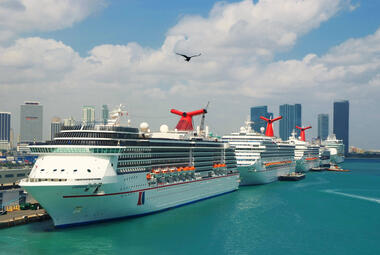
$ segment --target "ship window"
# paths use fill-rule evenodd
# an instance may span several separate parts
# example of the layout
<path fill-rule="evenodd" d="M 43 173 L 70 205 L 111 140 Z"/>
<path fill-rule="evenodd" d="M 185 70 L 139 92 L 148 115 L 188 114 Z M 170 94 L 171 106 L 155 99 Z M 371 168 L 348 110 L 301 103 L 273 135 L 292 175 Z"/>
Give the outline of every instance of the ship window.
<path fill-rule="evenodd" d="M 21 173 L 17 174 L 17 177 L 24 177 L 25 175 L 25 173 Z"/>
<path fill-rule="evenodd" d="M 41 172 L 45 170 L 46 169 L 42 169 L 40 170 Z"/>
<path fill-rule="evenodd" d="M 7 178 L 14 177 L 14 175 L 12 174 L 6 174 L 5 177 Z"/>
<path fill-rule="evenodd" d="M 88 171 L 90 174 L 91 170 L 92 169 L 87 169 L 87 173 Z"/>
<path fill-rule="evenodd" d="M 61 172 L 64 172 L 65 170 L 66 169 L 61 169 Z"/>
<path fill-rule="evenodd" d="M 77 172 L 77 169 L 74 169 L 73 172 Z"/>
<path fill-rule="evenodd" d="M 53 169 L 53 172 L 56 172 L 57 170 L 58 169 Z"/>

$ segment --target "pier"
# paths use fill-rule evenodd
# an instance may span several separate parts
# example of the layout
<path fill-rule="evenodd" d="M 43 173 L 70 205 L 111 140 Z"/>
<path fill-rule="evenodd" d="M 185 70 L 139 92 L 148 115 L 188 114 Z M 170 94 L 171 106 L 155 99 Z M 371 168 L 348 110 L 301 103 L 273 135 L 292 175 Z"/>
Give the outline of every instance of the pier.
<path fill-rule="evenodd" d="M 39 222 L 41 221 L 50 219 L 50 217 L 43 208 L 38 210 L 23 210 L 11 212 L 9 212 L 4 215 L 0 215 L 0 229 L 14 226 L 21 225 L 34 222 Z"/>

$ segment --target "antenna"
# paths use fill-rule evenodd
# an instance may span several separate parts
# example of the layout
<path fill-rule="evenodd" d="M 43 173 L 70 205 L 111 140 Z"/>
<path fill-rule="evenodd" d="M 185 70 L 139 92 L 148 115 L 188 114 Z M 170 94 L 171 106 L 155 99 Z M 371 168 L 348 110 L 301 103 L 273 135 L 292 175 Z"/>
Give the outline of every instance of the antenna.
<path fill-rule="evenodd" d="M 300 135 L 301 139 L 299 140 L 303 141 L 307 140 L 305 138 L 305 130 L 313 128 L 310 126 L 306 127 L 302 128 L 303 127 L 296 126 L 296 128 L 301 130 Z"/>
<path fill-rule="evenodd" d="M 278 120 L 282 119 L 282 116 L 280 116 L 274 119 L 269 119 L 262 116 L 260 116 L 261 119 L 266 121 L 267 122 L 267 126 L 265 134 L 266 136 L 270 136 L 273 137 L 274 135 L 272 123 Z"/>
<path fill-rule="evenodd" d="M 204 113 L 202 114 L 200 126 L 200 134 L 204 132 L 204 125 L 205 119 L 205 115 L 207 112 L 208 107 L 210 102 L 208 101 L 207 105 L 206 106 L 203 110 L 204 110 Z"/>

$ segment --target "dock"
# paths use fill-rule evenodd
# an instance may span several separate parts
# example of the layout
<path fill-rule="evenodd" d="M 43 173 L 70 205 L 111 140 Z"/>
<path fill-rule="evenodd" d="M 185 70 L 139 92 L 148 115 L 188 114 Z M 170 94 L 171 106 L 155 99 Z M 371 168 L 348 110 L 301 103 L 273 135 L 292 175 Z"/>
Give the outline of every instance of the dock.
<path fill-rule="evenodd" d="M 296 173 L 295 172 L 288 174 L 279 176 L 279 180 L 282 181 L 298 181 L 304 179 L 306 175 L 302 173 Z"/>
<path fill-rule="evenodd" d="M 34 222 L 38 222 L 50 219 L 50 217 L 44 209 L 41 209 L 37 210 L 21 210 L 17 211 L 9 212 L 3 215 L 0 215 L 0 229 L 14 226 L 21 225 Z"/>

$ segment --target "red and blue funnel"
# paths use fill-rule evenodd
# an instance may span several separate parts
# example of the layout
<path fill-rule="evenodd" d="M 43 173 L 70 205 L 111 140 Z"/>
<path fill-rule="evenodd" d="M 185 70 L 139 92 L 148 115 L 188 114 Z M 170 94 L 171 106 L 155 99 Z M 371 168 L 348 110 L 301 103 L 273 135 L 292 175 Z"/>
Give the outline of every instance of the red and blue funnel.
<path fill-rule="evenodd" d="M 273 127 L 272 123 L 278 120 L 282 119 L 282 116 L 276 117 L 278 118 L 270 119 L 266 118 L 262 116 L 260 116 L 261 119 L 266 121 L 267 122 L 267 126 L 265 134 L 266 136 L 270 136 L 272 137 L 274 136 Z"/>
<path fill-rule="evenodd" d="M 207 113 L 207 110 L 205 109 L 198 110 L 190 112 L 182 112 L 175 109 L 171 109 L 171 113 L 181 116 L 181 118 L 178 123 L 176 127 L 177 130 L 184 131 L 191 131 L 193 130 L 192 117 L 198 115 L 204 114 Z"/>
<path fill-rule="evenodd" d="M 312 128 L 311 126 L 305 127 L 304 128 L 302 127 L 296 126 L 297 129 L 300 129 L 301 132 L 300 133 L 301 141 L 306 141 L 305 136 L 305 130 Z"/>

